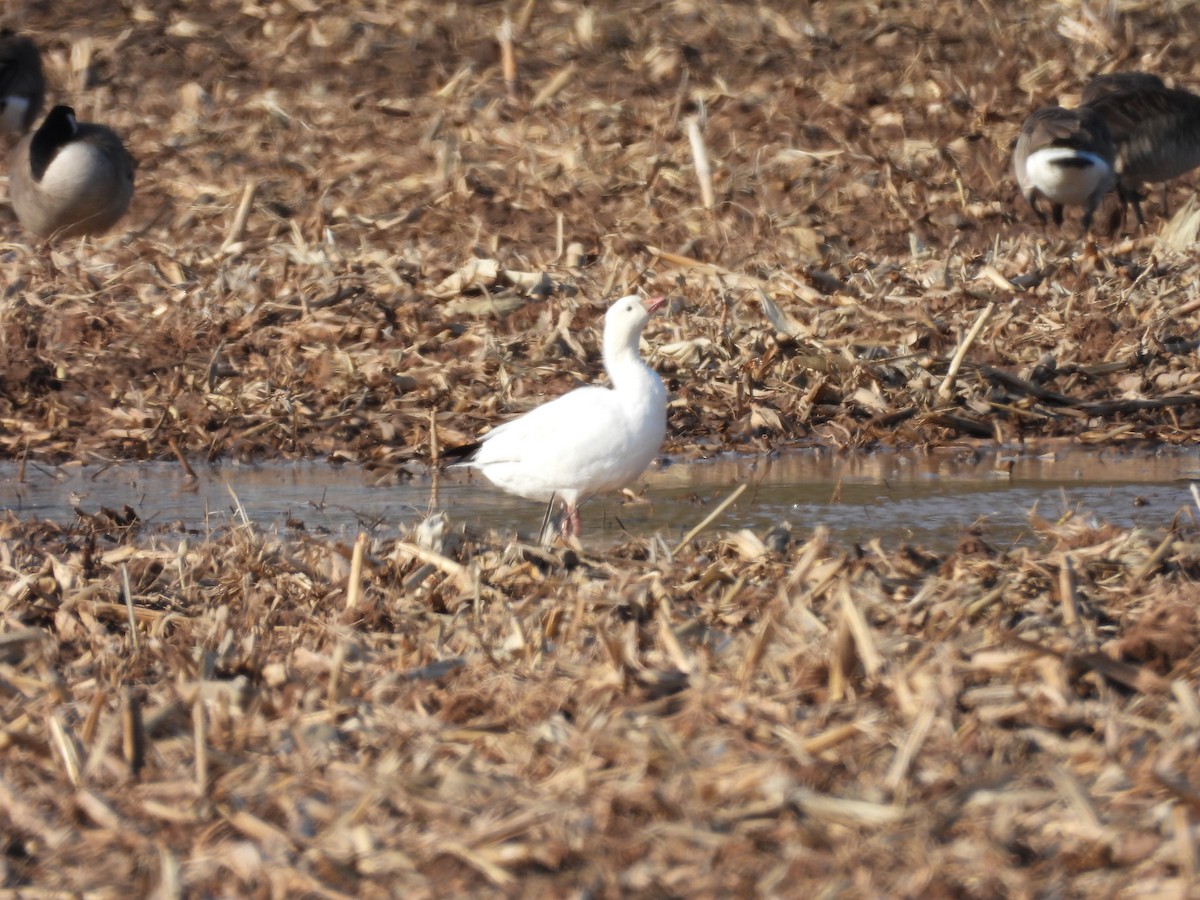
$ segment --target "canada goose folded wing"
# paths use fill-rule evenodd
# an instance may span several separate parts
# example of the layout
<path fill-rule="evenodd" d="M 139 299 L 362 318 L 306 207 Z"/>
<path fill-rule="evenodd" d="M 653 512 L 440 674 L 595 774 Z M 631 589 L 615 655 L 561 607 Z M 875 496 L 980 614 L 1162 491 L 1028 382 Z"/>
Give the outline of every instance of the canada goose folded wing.
<path fill-rule="evenodd" d="M 1160 77 L 1151 73 L 1139 72 L 1117 72 L 1093 76 L 1084 87 L 1080 102 L 1080 106 L 1086 106 L 1105 96 L 1136 91 L 1164 91 L 1169 90 Z"/>
<path fill-rule="evenodd" d="M 1185 90 L 1163 88 L 1159 90 L 1136 89 L 1106 93 L 1091 100 L 1087 107 L 1097 113 L 1106 123 L 1117 144 L 1118 169 L 1124 179 L 1149 182 L 1169 181 L 1200 165 L 1200 96 Z"/>

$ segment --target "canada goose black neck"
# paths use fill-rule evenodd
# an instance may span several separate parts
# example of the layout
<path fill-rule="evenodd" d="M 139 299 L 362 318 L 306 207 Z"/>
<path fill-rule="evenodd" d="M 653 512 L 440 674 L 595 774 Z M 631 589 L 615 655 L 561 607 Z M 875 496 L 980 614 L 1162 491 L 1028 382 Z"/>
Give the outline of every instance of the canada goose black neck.
<path fill-rule="evenodd" d="M 50 164 L 61 149 L 73 140 L 79 131 L 74 111 L 71 107 L 59 105 L 53 108 L 32 138 L 30 146 L 30 166 L 34 180 L 40 182 Z"/>

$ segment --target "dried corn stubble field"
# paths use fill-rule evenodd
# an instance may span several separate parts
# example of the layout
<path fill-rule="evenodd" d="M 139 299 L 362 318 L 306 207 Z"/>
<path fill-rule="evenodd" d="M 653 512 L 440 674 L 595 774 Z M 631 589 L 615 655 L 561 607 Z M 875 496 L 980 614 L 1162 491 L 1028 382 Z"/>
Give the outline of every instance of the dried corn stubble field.
<path fill-rule="evenodd" d="M 445 445 L 598 373 L 595 324 L 608 296 L 636 286 L 678 298 L 646 334 L 674 394 L 668 450 L 683 455 L 815 441 L 846 447 L 1037 437 L 1187 443 L 1195 437 L 1197 276 L 1194 217 L 1088 247 L 1033 227 L 1009 177 L 1008 146 L 1029 109 L 1072 93 L 1097 68 L 1146 67 L 1193 87 L 1200 81 L 1187 4 L 1119 2 L 1112 21 L 1075 4 L 584 4 L 540 2 L 514 9 L 517 83 L 510 99 L 496 41 L 500 4 L 297 3 L 62 5 L 5 10 L 45 48 L 53 98 L 120 129 L 141 164 L 136 202 L 122 232 L 93 245 L 41 248 L 5 224 L 0 453 L 32 459 L 329 455 L 388 472 L 429 455 L 431 420 Z M 1079 519 L 1045 524 L 1039 548 L 1005 551 L 971 535 L 951 554 L 833 546 L 818 532 L 784 547 L 745 533 L 703 537 L 677 549 L 646 535 L 605 556 L 548 554 L 494 536 L 422 535 L 350 546 L 235 527 L 216 539 L 165 543 L 112 521 L 4 526 L 0 654 L 0 884 L 7 888 L 263 895 L 769 895 L 1180 896 L 1196 888 L 1198 536 L 1188 517 L 1153 532 L 1121 532 Z M 938 397 L 954 348 L 993 303 L 946 397 Z M 707 209 L 687 133 L 696 120 L 713 169 Z"/>

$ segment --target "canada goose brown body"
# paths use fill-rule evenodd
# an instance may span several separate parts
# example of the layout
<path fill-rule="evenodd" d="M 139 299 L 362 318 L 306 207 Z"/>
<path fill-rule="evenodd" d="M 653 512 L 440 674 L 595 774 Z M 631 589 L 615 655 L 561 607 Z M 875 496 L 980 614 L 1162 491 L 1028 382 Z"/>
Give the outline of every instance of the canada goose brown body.
<path fill-rule="evenodd" d="M 47 238 L 98 234 L 112 227 L 127 210 L 133 194 L 135 164 L 116 133 L 102 125 L 78 122 L 71 107 L 55 106 L 35 132 L 24 137 L 14 151 L 10 174 L 10 195 L 14 211 L 24 227 L 35 234 Z"/>
<path fill-rule="evenodd" d="M 1019 135 L 1013 155 L 1014 172 L 1022 193 L 1038 217 L 1045 222 L 1045 215 L 1038 205 L 1039 195 L 1049 200 L 1054 223 L 1062 225 L 1064 206 L 1083 206 L 1082 227 L 1089 230 L 1094 212 L 1104 195 L 1115 183 L 1115 146 L 1102 119 L 1090 109 L 1068 109 L 1055 106 L 1037 110 L 1026 119 Z"/>
<path fill-rule="evenodd" d="M 0 133 L 23 133 L 28 131 L 41 112 L 45 94 L 44 76 L 38 49 L 29 39 L 16 35 L 8 29 L 0 29 Z"/>
<path fill-rule="evenodd" d="M 1095 79 L 1084 90 L 1085 107 L 1094 111 L 1104 120 L 1117 146 L 1116 164 L 1122 201 L 1133 203 L 1139 223 L 1144 223 L 1140 207 L 1140 187 L 1142 183 L 1166 182 L 1183 175 L 1200 165 L 1200 96 L 1185 90 L 1168 88 L 1155 76 L 1144 73 L 1120 73 Z"/>

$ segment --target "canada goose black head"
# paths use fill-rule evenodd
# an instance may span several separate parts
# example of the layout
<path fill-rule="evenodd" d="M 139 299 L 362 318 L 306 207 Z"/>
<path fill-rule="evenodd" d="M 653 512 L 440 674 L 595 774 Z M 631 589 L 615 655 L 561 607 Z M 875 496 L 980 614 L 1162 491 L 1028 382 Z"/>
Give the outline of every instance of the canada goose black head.
<path fill-rule="evenodd" d="M 1104 120 L 1117 147 L 1116 165 L 1122 202 L 1133 204 L 1140 224 L 1144 224 L 1140 206 L 1140 185 L 1146 182 L 1165 182 L 1185 174 L 1200 165 L 1200 97 L 1186 90 L 1166 88 L 1156 77 L 1140 73 L 1122 73 L 1123 79 L 1111 87 L 1127 86 L 1123 89 L 1092 89 L 1092 83 L 1085 90 L 1086 106 Z"/>
<path fill-rule="evenodd" d="M 7 28 L 0 30 L 0 133 L 23 133 L 28 131 L 40 113 L 44 102 L 45 90 L 43 71 L 39 51 L 31 40 L 16 35 Z"/>
<path fill-rule="evenodd" d="M 1043 222 L 1045 217 L 1037 202 L 1039 195 L 1049 199 L 1054 223 L 1062 225 L 1064 206 L 1083 206 L 1082 226 L 1085 232 L 1089 229 L 1094 212 L 1104 195 L 1115 183 L 1114 163 L 1115 149 L 1107 128 L 1100 117 L 1088 109 L 1073 110 L 1055 106 L 1037 110 L 1026 119 L 1019 135 L 1013 155 L 1014 171 L 1022 193 L 1031 207 Z"/>
<path fill-rule="evenodd" d="M 112 227 L 127 210 L 133 193 L 135 163 L 114 131 L 102 125 L 77 122 L 73 108 L 57 105 L 47 115 L 37 130 L 23 138 L 14 151 L 10 174 L 10 195 L 14 211 L 24 227 L 35 234 L 47 238 L 98 234 Z"/>

